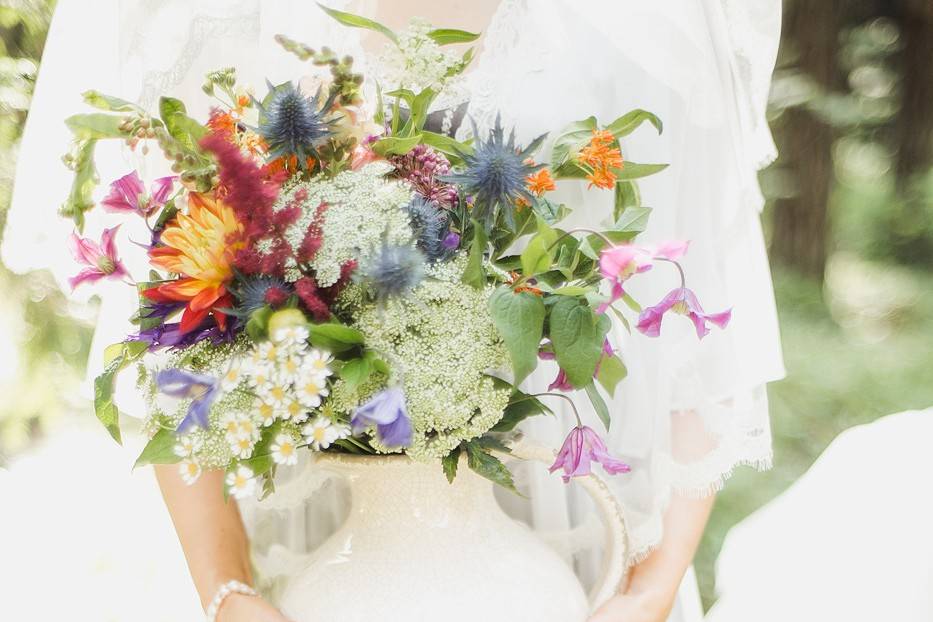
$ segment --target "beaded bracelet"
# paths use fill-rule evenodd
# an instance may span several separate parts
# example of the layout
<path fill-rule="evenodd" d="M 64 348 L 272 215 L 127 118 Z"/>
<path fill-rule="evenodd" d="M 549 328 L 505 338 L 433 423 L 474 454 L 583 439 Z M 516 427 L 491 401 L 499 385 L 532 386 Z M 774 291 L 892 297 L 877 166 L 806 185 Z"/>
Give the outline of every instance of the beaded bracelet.
<path fill-rule="evenodd" d="M 212 600 L 206 610 L 206 618 L 207 622 L 215 622 L 217 614 L 221 606 L 227 597 L 234 593 L 252 596 L 257 596 L 258 594 L 253 588 L 237 580 L 231 580 L 219 587 Z"/>

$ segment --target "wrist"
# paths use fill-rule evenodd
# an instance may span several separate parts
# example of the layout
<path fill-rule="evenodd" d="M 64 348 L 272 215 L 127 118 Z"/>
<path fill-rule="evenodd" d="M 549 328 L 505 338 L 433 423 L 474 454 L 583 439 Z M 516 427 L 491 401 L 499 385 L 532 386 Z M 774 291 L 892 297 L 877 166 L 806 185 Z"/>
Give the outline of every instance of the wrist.
<path fill-rule="evenodd" d="M 624 593 L 627 597 L 638 600 L 639 608 L 645 611 L 650 611 L 659 615 L 666 616 L 673 607 L 676 597 L 676 590 L 671 590 L 651 585 L 645 585 L 631 584 Z"/>
<path fill-rule="evenodd" d="M 235 580 L 231 580 L 226 582 L 219 586 L 213 598 L 206 608 L 205 613 L 207 622 L 218 622 L 221 609 L 227 610 L 232 601 L 255 597 L 259 594 L 252 587 L 242 582 Z"/>

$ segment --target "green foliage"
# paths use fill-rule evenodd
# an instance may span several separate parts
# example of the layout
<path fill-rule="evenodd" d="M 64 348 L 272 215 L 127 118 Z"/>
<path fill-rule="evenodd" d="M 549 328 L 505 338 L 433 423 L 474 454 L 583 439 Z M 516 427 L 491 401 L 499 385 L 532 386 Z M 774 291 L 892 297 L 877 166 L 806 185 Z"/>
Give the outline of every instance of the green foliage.
<path fill-rule="evenodd" d="M 136 341 L 127 341 L 109 346 L 105 352 L 105 370 L 94 380 L 94 408 L 96 416 L 115 440 L 121 443 L 121 436 L 119 422 L 119 411 L 113 400 L 113 394 L 116 375 L 145 354 L 148 343 Z"/>
<path fill-rule="evenodd" d="M 347 26 L 371 30 L 381 33 L 392 41 L 397 43 L 398 39 L 394 32 L 390 29 L 376 21 L 357 15 L 332 9 L 325 6 L 319 3 L 318 6 L 326 13 L 340 23 Z"/>
<path fill-rule="evenodd" d="M 315 347 L 335 353 L 341 353 L 361 346 L 364 342 L 364 335 L 358 330 L 337 322 L 320 323 L 308 325 L 310 335 L 309 340 Z"/>
<path fill-rule="evenodd" d="M 144 448 L 134 464 L 134 468 L 151 464 L 173 464 L 179 462 L 180 458 L 174 450 L 177 439 L 176 433 L 172 429 L 166 428 L 160 428 L 156 433 L 149 441 Z"/>
<path fill-rule="evenodd" d="M 461 447 L 458 446 L 442 459 L 442 468 L 445 475 L 449 482 L 452 484 L 456 477 L 458 469 L 461 452 Z"/>
<path fill-rule="evenodd" d="M 483 477 L 517 494 L 512 475 L 508 468 L 486 448 L 478 441 L 469 441 L 462 444 L 467 453 L 469 468 Z"/>
<path fill-rule="evenodd" d="M 489 310 L 498 331 L 502 337 L 509 351 L 512 362 L 515 385 L 523 380 L 534 370 L 537 364 L 538 348 L 542 338 L 545 315 L 545 306 L 541 297 L 527 292 L 517 293 L 507 286 L 502 286 L 495 291 L 489 300 Z"/>
<path fill-rule="evenodd" d="M 597 315 L 587 303 L 576 298 L 560 296 L 558 301 L 554 304 L 549 316 L 549 334 L 558 364 L 566 372 L 568 380 L 574 387 L 582 388 L 591 383 L 598 363 L 602 355 L 603 344 L 611 323 L 607 315 Z"/>

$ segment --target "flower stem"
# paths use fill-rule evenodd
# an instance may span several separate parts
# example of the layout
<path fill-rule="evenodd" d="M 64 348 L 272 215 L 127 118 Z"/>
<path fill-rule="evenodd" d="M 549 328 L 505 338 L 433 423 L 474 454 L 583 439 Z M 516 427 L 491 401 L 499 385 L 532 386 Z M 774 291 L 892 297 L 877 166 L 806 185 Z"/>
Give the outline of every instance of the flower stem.
<path fill-rule="evenodd" d="M 661 261 L 670 263 L 674 265 L 677 269 L 679 273 L 681 284 L 681 289 L 684 289 L 686 287 L 686 283 L 685 272 L 682 266 L 678 261 L 670 259 L 663 257 L 655 257 L 655 261 Z"/>
<path fill-rule="evenodd" d="M 565 395 L 560 393 L 548 392 L 541 392 L 543 393 L 528 394 L 524 397 L 511 403 L 515 403 L 544 396 L 550 396 L 562 398 L 568 402 L 571 408 L 579 426 L 582 427 L 583 425 L 580 415 L 572 399 Z"/>

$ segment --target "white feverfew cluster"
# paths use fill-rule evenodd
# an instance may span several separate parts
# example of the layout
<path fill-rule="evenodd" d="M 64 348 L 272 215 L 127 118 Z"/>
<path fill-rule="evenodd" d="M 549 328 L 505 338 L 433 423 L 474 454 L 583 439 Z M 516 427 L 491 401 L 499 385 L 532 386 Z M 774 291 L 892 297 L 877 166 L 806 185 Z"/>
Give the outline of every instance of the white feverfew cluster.
<path fill-rule="evenodd" d="M 315 278 L 320 286 L 327 287 L 339 280 L 342 266 L 349 260 L 361 260 L 385 240 L 393 244 L 405 244 L 413 241 L 409 217 L 405 209 L 412 197 L 412 190 L 403 182 L 386 179 L 385 175 L 394 169 L 387 162 L 374 162 L 356 171 L 344 171 L 330 179 L 318 178 L 295 186 L 281 195 L 275 209 L 281 209 L 293 203 L 298 192 L 307 195 L 301 202 L 302 214 L 286 231 L 286 237 L 290 246 L 297 252 L 322 203 L 328 206 L 323 215 L 322 243 L 309 266 L 315 270 Z M 294 281 L 303 276 L 294 263 L 286 266 L 286 280 Z"/>
<path fill-rule="evenodd" d="M 383 52 L 377 59 L 381 82 L 418 93 L 427 87 L 438 93 L 445 92 L 446 96 L 455 97 L 453 90 L 461 87 L 462 81 L 460 74 L 465 62 L 461 56 L 445 49 L 430 37 L 428 33 L 433 29 L 430 23 L 420 18 L 413 18 L 406 29 L 398 35 L 398 44 L 388 44 Z"/>
<path fill-rule="evenodd" d="M 406 450 L 415 460 L 444 457 L 462 441 L 482 435 L 500 420 L 509 398 L 509 390 L 496 388 L 487 372 L 506 368 L 508 361 L 508 353 L 487 311 L 487 301 L 493 289 L 476 290 L 459 282 L 465 263 L 460 259 L 430 268 L 431 277 L 417 287 L 409 298 L 393 302 L 380 309 L 371 304 L 358 314 L 356 326 L 365 336 L 368 347 L 385 354 L 394 375 L 403 383 L 409 416 L 414 430 L 413 445 Z M 373 447 L 388 452 L 375 441 Z"/>

